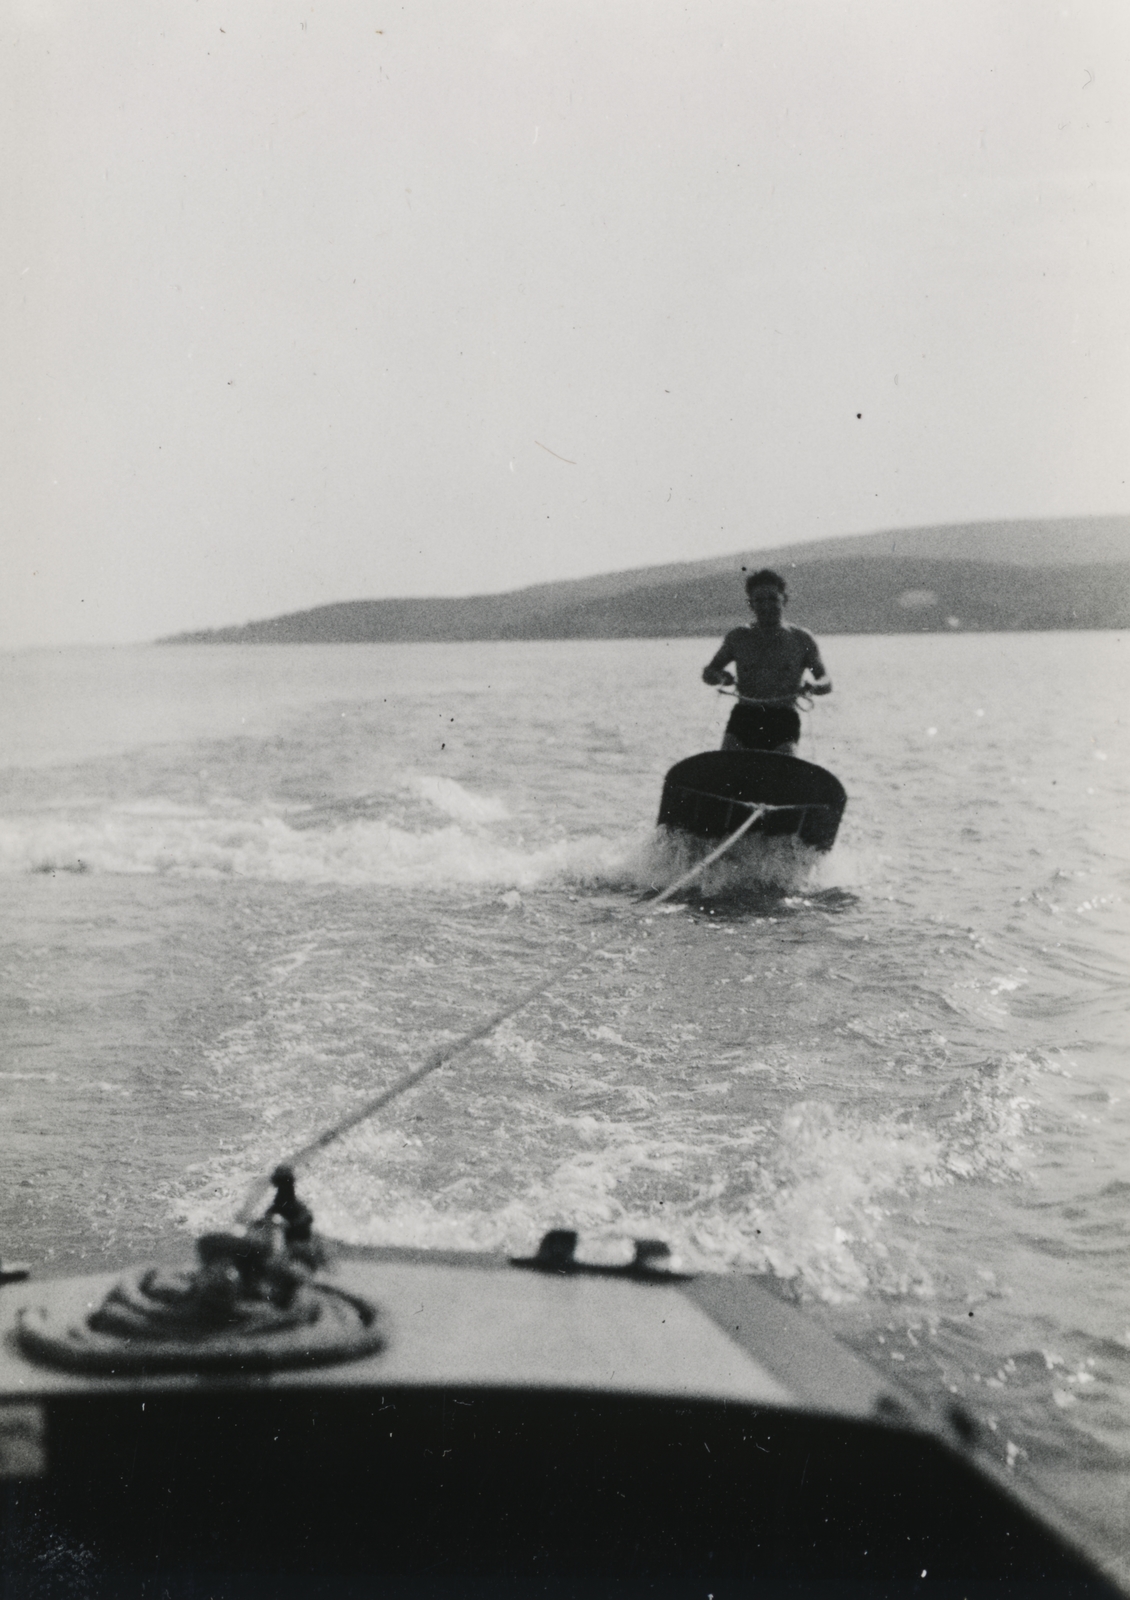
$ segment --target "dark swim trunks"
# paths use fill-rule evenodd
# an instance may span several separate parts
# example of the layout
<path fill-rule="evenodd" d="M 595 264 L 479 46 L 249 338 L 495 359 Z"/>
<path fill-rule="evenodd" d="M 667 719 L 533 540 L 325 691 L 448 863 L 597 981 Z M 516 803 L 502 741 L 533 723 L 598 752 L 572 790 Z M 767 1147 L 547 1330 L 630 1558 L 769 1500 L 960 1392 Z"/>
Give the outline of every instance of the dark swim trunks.
<path fill-rule="evenodd" d="M 750 750 L 771 750 L 783 744 L 794 744 L 800 739 L 801 727 L 800 716 L 794 707 L 764 705 L 745 702 L 738 704 L 731 713 L 725 732 Z"/>

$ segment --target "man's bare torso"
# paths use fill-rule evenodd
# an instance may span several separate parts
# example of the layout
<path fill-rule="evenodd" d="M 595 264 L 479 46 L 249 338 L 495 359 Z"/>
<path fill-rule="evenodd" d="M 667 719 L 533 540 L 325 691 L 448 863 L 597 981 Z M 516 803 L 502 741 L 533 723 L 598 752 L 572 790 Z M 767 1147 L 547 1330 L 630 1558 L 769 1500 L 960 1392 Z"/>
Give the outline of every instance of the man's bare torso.
<path fill-rule="evenodd" d="M 743 697 L 758 700 L 774 700 L 791 698 L 799 694 L 806 667 L 817 677 L 824 675 L 815 639 L 803 629 L 787 624 L 770 631 L 755 624 L 737 627 L 729 632 L 712 665 L 735 664 L 738 691 Z"/>

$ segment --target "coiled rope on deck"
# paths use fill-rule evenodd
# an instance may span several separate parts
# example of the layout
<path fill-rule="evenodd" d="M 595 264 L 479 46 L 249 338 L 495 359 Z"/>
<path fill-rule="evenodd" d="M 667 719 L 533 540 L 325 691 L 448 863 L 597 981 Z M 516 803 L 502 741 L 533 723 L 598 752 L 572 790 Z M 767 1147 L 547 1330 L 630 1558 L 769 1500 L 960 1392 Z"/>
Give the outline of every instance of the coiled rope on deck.
<path fill-rule="evenodd" d="M 602 950 L 608 949 L 633 923 L 621 925 L 613 935 L 563 963 L 536 984 L 457 1039 L 438 1046 L 419 1065 L 287 1156 L 282 1164 L 294 1171 L 473 1045 L 484 1038 Z M 729 850 L 768 812 L 796 808 L 751 803 L 750 814 L 720 845 L 654 897 L 635 903 L 634 910 L 651 911 L 690 883 Z M 272 1178 L 263 1177 L 256 1181 L 236 1216 L 236 1222 L 245 1226 L 256 1217 L 263 1200 L 273 1187 Z"/>

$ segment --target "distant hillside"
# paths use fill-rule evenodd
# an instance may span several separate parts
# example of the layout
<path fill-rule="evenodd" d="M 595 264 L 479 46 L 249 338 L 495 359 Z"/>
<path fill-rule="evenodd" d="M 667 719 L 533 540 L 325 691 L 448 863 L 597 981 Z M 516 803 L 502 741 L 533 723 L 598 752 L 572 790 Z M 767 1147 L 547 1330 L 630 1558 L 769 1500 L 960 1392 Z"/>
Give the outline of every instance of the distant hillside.
<path fill-rule="evenodd" d="M 1130 626 L 1130 516 L 1023 523 L 995 523 L 895 531 L 785 547 L 532 587 L 504 594 L 453 598 L 362 600 L 329 605 L 245 625 L 181 635 L 163 642 L 267 643 L 704 636 L 720 634 L 743 617 L 742 566 L 774 566 L 789 578 L 789 618 L 819 633 L 898 633 L 963 629 L 973 631 L 1112 629 Z"/>

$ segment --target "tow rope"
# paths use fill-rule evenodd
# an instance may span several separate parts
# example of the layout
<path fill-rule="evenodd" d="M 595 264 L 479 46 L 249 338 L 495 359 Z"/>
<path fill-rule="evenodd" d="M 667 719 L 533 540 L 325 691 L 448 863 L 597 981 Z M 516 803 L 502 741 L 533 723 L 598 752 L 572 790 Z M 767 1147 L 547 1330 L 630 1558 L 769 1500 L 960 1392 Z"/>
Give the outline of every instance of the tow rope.
<path fill-rule="evenodd" d="M 629 919 L 607 938 L 576 955 L 459 1038 L 435 1048 L 420 1065 L 307 1142 L 250 1191 L 231 1231 L 203 1235 L 197 1242 L 197 1266 L 172 1273 L 149 1267 L 118 1280 L 95 1309 L 87 1299 L 88 1285 L 82 1280 L 62 1298 L 23 1309 L 17 1335 L 26 1355 L 79 1373 L 262 1371 L 355 1359 L 381 1349 L 385 1339 L 377 1307 L 320 1270 L 327 1264 L 324 1249 L 312 1230 L 313 1214 L 295 1195 L 294 1170 L 481 1040 L 599 952 L 607 949 L 634 924 Z M 768 810 L 789 809 L 750 802 L 748 817 L 719 845 L 649 901 L 636 903 L 633 909 L 654 909 L 698 877 L 745 836 Z M 533 1266 L 568 1240 L 570 1257 L 575 1236 L 550 1234 Z M 274 1200 L 262 1213 L 259 1208 L 270 1184 L 275 1186 Z M 637 1249 L 637 1269 L 648 1270 Z"/>
<path fill-rule="evenodd" d="M 600 944 L 590 945 L 586 950 L 559 966 L 533 986 L 460 1037 L 436 1047 L 419 1066 L 327 1128 L 284 1159 L 283 1166 L 295 1172 L 308 1161 L 473 1045 L 485 1038 L 602 950 L 608 949 L 633 924 L 627 923 Z M 796 808 L 750 803 L 750 815 L 714 850 L 652 898 L 635 903 L 634 910 L 649 912 L 685 887 L 734 846 L 768 812 Z M 257 1217 L 262 1201 L 271 1188 L 272 1179 L 264 1177 L 256 1181 L 236 1216 L 236 1222 L 246 1226 Z"/>

